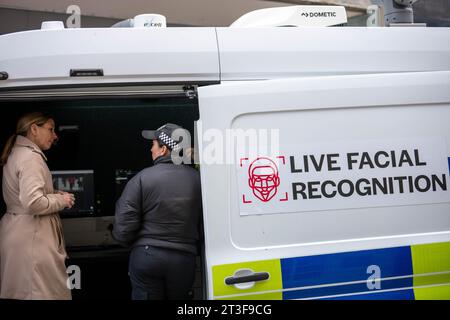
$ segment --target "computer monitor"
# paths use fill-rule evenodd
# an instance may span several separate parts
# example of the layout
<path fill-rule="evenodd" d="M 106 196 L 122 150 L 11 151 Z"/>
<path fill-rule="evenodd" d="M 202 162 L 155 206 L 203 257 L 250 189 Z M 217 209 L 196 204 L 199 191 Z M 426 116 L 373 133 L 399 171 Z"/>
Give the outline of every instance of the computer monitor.
<path fill-rule="evenodd" d="M 52 171 L 53 186 L 55 190 L 64 191 L 75 194 L 75 204 L 71 209 L 66 208 L 60 212 L 62 217 L 71 217 L 93 215 L 94 213 L 94 170 L 67 170 L 65 171 Z"/>

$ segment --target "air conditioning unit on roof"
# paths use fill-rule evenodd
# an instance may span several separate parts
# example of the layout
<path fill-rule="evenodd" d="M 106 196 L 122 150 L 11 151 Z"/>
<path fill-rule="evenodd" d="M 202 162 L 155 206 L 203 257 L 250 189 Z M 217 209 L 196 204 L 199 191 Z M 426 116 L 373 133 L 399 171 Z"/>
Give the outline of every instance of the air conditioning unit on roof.
<path fill-rule="evenodd" d="M 322 27 L 343 25 L 347 23 L 347 17 L 345 7 L 341 6 L 289 6 L 287 7 L 269 8 L 252 11 L 244 15 L 229 26 L 232 27 L 308 27 Z"/>

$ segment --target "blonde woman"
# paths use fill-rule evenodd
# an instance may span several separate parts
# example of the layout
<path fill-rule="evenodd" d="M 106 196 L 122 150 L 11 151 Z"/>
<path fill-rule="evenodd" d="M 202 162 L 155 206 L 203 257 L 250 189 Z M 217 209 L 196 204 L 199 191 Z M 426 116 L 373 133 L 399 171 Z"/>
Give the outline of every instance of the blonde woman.
<path fill-rule="evenodd" d="M 0 159 L 3 167 L 3 175 L 2 186 L 4 200 L 7 206 L 7 211 L 0 222 L 0 298 L 15 299 L 71 299 L 71 293 L 67 285 L 67 276 L 65 263 L 66 253 L 62 233 L 62 229 L 58 211 L 74 206 L 74 195 L 64 192 L 54 192 L 51 174 L 46 163 L 46 157 L 42 151 L 48 150 L 57 139 L 54 120 L 50 117 L 39 112 L 34 112 L 25 115 L 19 119 L 15 134 L 8 139 Z"/>

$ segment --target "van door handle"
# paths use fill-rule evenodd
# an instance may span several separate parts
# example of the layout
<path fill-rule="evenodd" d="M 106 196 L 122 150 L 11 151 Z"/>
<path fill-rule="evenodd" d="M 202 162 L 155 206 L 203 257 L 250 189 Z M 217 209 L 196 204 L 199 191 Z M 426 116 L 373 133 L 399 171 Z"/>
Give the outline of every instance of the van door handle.
<path fill-rule="evenodd" d="M 225 280 L 225 284 L 228 285 L 232 285 L 237 284 L 250 282 L 261 281 L 269 279 L 269 273 L 267 272 L 260 272 L 249 275 L 241 276 L 235 276 L 227 277 Z"/>

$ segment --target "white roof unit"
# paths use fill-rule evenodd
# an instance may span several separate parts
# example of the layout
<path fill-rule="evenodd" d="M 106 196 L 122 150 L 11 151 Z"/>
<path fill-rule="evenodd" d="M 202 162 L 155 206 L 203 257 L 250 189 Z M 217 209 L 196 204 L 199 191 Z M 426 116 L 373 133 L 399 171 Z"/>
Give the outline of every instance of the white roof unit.
<path fill-rule="evenodd" d="M 41 25 L 41 30 L 60 30 L 65 28 L 63 22 L 61 21 L 43 21 Z"/>
<path fill-rule="evenodd" d="M 341 6 L 291 6 L 287 7 L 269 8 L 257 10 L 247 13 L 231 24 L 231 27 L 293 27 L 291 26 L 305 27 L 309 26 L 320 27 L 342 25 L 347 23 L 347 17 L 345 7 Z"/>

